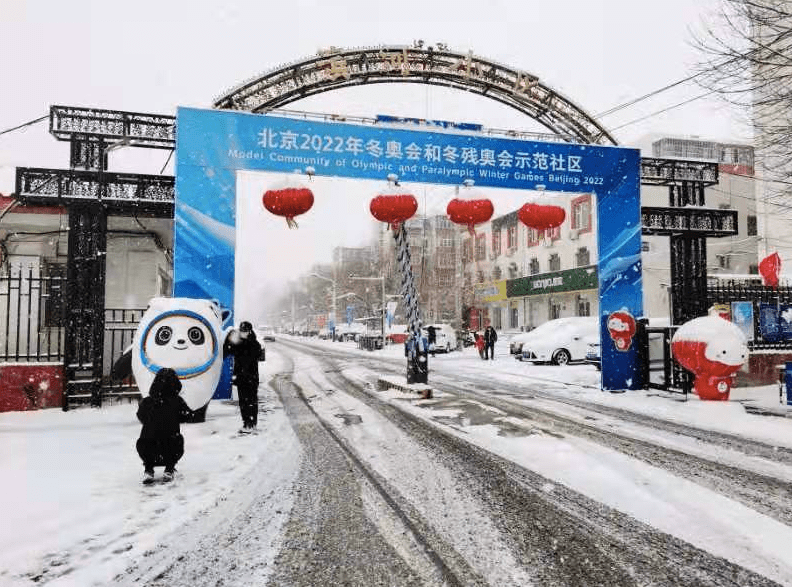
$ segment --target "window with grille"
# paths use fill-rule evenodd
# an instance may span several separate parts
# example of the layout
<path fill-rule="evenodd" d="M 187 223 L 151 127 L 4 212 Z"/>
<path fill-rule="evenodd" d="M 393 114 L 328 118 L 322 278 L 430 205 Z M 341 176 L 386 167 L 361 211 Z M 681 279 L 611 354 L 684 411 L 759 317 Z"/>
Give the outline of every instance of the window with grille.
<path fill-rule="evenodd" d="M 757 223 L 757 215 L 747 215 L 747 236 L 755 236 L 758 234 Z"/>
<path fill-rule="evenodd" d="M 559 271 L 561 268 L 561 263 L 560 256 L 556 253 L 552 253 L 549 258 L 549 271 Z"/>
<path fill-rule="evenodd" d="M 476 236 L 476 260 L 485 260 L 486 256 L 486 236 L 483 234 Z"/>
<path fill-rule="evenodd" d="M 580 296 L 577 301 L 577 316 L 591 316 L 591 306 L 590 302 L 586 297 Z"/>
<path fill-rule="evenodd" d="M 581 267 L 586 266 L 590 264 L 590 253 L 588 247 L 582 247 L 577 250 L 576 257 L 576 266 Z"/>
<path fill-rule="evenodd" d="M 591 197 L 590 193 L 576 198 L 571 201 L 571 228 L 579 230 L 581 232 L 590 232 L 592 227 L 591 216 L 592 212 Z"/>
<path fill-rule="evenodd" d="M 549 319 L 554 320 L 552 319 L 557 319 L 561 317 L 561 305 L 559 302 L 551 301 L 549 307 Z"/>
<path fill-rule="evenodd" d="M 527 246 L 530 247 L 537 246 L 541 239 L 541 235 L 540 231 L 532 228 L 527 228 Z"/>
<path fill-rule="evenodd" d="M 507 249 L 513 249 L 517 248 L 517 225 L 508 227 L 507 232 Z"/>
<path fill-rule="evenodd" d="M 555 241 L 561 239 L 561 227 L 559 226 L 554 228 L 545 230 L 546 235 L 551 241 Z"/>
<path fill-rule="evenodd" d="M 499 266 L 495 266 L 492 271 L 492 277 L 494 281 L 499 281 L 502 277 L 502 271 L 500 267 Z"/>
<path fill-rule="evenodd" d="M 533 275 L 538 274 L 540 271 L 540 267 L 538 258 L 535 257 L 530 260 L 529 267 L 530 274 Z"/>
<path fill-rule="evenodd" d="M 498 257 L 501 253 L 501 233 L 498 229 L 498 231 L 492 231 L 492 250 L 493 256 Z"/>
<path fill-rule="evenodd" d="M 484 281 L 484 272 L 480 270 L 477 273 L 477 283 L 483 283 Z"/>
<path fill-rule="evenodd" d="M 471 262 L 473 259 L 473 244 L 472 239 L 469 238 L 464 240 L 462 247 L 462 258 L 463 262 Z"/>

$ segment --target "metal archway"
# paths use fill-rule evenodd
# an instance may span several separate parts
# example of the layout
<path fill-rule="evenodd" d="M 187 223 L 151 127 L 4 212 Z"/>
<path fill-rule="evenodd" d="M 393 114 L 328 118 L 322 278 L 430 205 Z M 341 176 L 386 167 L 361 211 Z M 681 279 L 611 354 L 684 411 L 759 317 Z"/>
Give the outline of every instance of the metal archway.
<path fill-rule="evenodd" d="M 616 140 L 592 117 L 570 100 L 540 82 L 537 76 L 473 55 L 472 50 L 466 54 L 451 51 L 444 45 L 424 47 L 419 41 L 415 46 L 383 46 L 348 49 L 330 48 L 310 58 L 284 65 L 256 77 L 232 89 L 214 101 L 214 108 L 258 112 L 270 110 L 313 95 L 341 88 L 380 83 L 422 83 L 469 91 L 502 103 L 527 115 L 567 141 L 588 144 L 617 145 Z"/>

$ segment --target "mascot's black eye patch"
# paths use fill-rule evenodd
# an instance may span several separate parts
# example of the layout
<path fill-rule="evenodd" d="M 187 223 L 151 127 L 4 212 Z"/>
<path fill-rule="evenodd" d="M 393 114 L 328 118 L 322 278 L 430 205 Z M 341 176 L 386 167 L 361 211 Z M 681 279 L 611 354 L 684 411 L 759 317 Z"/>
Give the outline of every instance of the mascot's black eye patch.
<path fill-rule="evenodd" d="M 189 339 L 193 344 L 198 345 L 203 344 L 205 340 L 203 330 L 197 327 L 191 327 L 188 331 L 188 335 Z"/>
<path fill-rule="evenodd" d="M 172 331 L 171 327 L 167 326 L 161 326 L 157 331 L 155 335 L 155 343 L 161 346 L 167 344 L 170 340 L 172 336 Z"/>

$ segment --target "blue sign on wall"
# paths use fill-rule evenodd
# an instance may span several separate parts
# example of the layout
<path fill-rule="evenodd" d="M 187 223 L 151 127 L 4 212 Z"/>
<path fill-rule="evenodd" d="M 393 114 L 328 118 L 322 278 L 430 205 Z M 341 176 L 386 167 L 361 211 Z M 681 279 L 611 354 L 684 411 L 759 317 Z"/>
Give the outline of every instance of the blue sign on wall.
<path fill-rule="evenodd" d="M 640 245 L 641 237 L 639 185 L 640 179 L 640 158 L 638 150 L 601 146 L 534 142 L 437 129 L 431 131 L 357 125 L 227 111 L 178 108 L 177 118 L 174 295 L 215 298 L 228 307 L 233 306 L 236 182 L 236 170 L 290 171 L 311 166 L 317 175 L 383 180 L 390 173 L 398 174 L 401 184 L 412 182 L 459 185 L 470 177 L 479 186 L 534 190 L 538 184 L 550 191 L 589 193 L 597 195 L 601 335 L 610 341 L 606 323 L 611 312 L 626 311 L 635 317 L 643 315 Z M 604 389 L 641 389 L 637 350 L 620 351 L 602 344 L 602 385 Z"/>

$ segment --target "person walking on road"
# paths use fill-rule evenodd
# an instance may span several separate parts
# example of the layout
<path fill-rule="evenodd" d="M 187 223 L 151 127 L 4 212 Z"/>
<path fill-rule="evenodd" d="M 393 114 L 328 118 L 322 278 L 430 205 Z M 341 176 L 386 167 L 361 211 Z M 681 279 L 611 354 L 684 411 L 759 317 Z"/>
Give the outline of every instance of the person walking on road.
<path fill-rule="evenodd" d="M 473 334 L 475 342 L 475 346 L 478 351 L 479 355 L 482 360 L 485 359 L 484 353 L 484 349 L 485 349 L 483 336 L 478 333 L 479 332 L 474 332 Z"/>
<path fill-rule="evenodd" d="M 239 324 L 239 329 L 228 336 L 224 345 L 224 356 L 234 355 L 233 381 L 237 388 L 240 411 L 244 427 L 238 431 L 242 434 L 255 432 L 257 426 L 259 376 L 258 365 L 261 353 L 261 346 L 257 339 L 250 322 L 244 320 Z"/>
<path fill-rule="evenodd" d="M 180 423 L 190 419 L 191 411 L 183 398 L 179 394 L 183 386 L 174 369 L 166 367 L 158 371 L 151 385 L 148 395 L 140 401 L 137 416 L 142 425 L 140 436 L 136 444 L 137 451 L 144 464 L 144 474 L 143 483 L 147 485 L 154 482 L 154 466 L 165 466 L 162 481 L 167 482 L 174 480 L 175 466 L 184 453 L 184 439 L 180 432 Z"/>
<path fill-rule="evenodd" d="M 487 359 L 494 360 L 494 347 L 497 340 L 497 334 L 494 328 L 490 325 L 485 328 L 484 334 L 484 358 Z"/>

